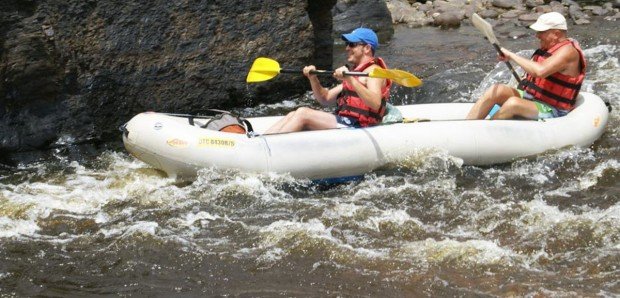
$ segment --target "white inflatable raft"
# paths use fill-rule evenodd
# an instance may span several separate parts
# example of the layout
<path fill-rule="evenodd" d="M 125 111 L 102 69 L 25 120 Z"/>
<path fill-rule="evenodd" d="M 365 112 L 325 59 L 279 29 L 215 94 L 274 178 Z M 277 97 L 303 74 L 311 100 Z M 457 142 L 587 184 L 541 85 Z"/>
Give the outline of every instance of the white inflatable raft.
<path fill-rule="evenodd" d="M 518 120 L 463 120 L 471 107 L 472 103 L 449 103 L 397 106 L 405 119 L 424 119 L 425 121 L 392 124 L 358 129 L 351 128 L 311 131 L 250 137 L 243 134 L 225 133 L 190 125 L 187 118 L 152 112 L 141 113 L 129 121 L 123 128 L 123 139 L 126 149 L 135 157 L 158 169 L 165 171 L 170 176 L 185 179 L 195 177 L 197 170 L 206 167 L 213 167 L 239 169 L 244 171 L 289 173 L 298 178 L 320 179 L 341 178 L 357 176 L 370 172 L 390 162 L 397 162 L 421 150 L 434 149 L 445 150 L 448 154 L 462 159 L 465 165 L 486 165 L 509 162 L 517 158 L 525 157 L 568 146 L 587 147 L 601 136 L 608 121 L 608 110 L 603 101 L 596 95 L 582 92 L 574 110 L 566 116 L 542 121 Z M 248 118 L 258 135 L 281 117 Z M 206 119 L 195 119 L 196 125 L 204 124 Z"/>

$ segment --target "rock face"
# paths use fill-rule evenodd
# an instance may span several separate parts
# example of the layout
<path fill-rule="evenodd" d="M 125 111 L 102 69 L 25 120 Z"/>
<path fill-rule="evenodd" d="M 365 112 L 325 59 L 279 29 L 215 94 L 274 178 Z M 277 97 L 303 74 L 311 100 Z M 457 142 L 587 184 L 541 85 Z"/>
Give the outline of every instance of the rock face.
<path fill-rule="evenodd" d="M 496 19 L 500 23 L 513 23 L 513 25 L 526 27 L 534 23 L 540 14 L 554 11 L 562 14 L 566 17 L 572 19 L 569 25 L 589 24 L 590 15 L 605 16 L 606 20 L 614 21 L 620 17 L 620 10 L 613 5 L 618 5 L 618 0 L 609 1 L 602 6 L 592 5 L 581 7 L 579 1 L 565 0 L 560 1 L 554 0 L 442 0 L 427 1 L 421 0 L 416 1 L 408 0 L 385 0 L 392 16 L 393 23 L 403 23 L 410 27 L 417 27 L 429 24 L 446 28 L 457 27 L 465 20 L 469 19 L 474 12 L 488 19 Z M 604 1 L 595 1 L 599 3 Z"/>
<path fill-rule="evenodd" d="M 340 39 L 341 34 L 350 32 L 356 28 L 361 27 L 371 28 L 377 33 L 380 43 L 384 43 L 391 39 L 394 33 L 392 22 L 392 17 L 385 0 L 339 0 L 332 11 L 333 17 L 333 36 L 336 40 Z"/>
<path fill-rule="evenodd" d="M 2 0 L 0 4 L 0 122 L 0 153 L 53 146 L 62 143 L 118 139 L 117 127 L 135 114 L 147 110 L 186 113 L 205 109 L 247 105 L 281 98 L 308 89 L 304 77 L 283 75 L 269 82 L 248 86 L 244 79 L 255 57 L 264 56 L 278 60 L 283 66 L 301 66 L 311 63 L 321 66 L 331 66 L 332 44 L 316 40 L 331 40 L 332 32 L 331 10 L 336 0 L 253 1 L 183 0 L 147 0 L 125 1 L 101 0 Z"/>

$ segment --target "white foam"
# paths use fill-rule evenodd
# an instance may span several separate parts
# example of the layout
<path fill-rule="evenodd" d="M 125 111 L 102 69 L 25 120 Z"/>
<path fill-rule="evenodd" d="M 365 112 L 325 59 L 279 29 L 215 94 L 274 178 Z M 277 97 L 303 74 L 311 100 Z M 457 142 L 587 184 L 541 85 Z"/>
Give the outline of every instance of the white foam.
<path fill-rule="evenodd" d="M 28 220 L 12 219 L 5 216 L 0 217 L 0 238 L 6 238 L 19 237 L 25 235 L 34 235 L 39 229 L 38 225 L 34 221 Z"/>
<path fill-rule="evenodd" d="M 522 262 L 522 257 L 515 253 L 511 249 L 499 247 L 495 242 L 484 240 L 472 240 L 460 241 L 449 239 L 438 241 L 434 239 L 425 239 L 427 240 L 412 242 L 404 245 L 400 252 L 401 257 L 415 259 L 419 263 L 428 263 L 457 262 L 462 266 L 491 265 L 511 266 Z"/>
<path fill-rule="evenodd" d="M 578 178 L 578 184 L 576 188 L 581 191 L 586 190 L 596 185 L 599 179 L 603 177 L 603 171 L 611 169 L 616 170 L 620 170 L 620 163 L 614 159 L 610 159 L 603 162 L 599 164 L 593 169 L 589 171 L 584 175 Z"/>
<path fill-rule="evenodd" d="M 200 232 L 209 226 L 210 222 L 222 218 L 219 216 L 213 215 L 204 211 L 200 211 L 196 213 L 191 212 L 187 213 L 179 218 L 174 218 L 167 221 L 167 226 L 175 227 L 176 233 L 182 232 L 180 230 L 184 231 L 185 236 L 189 236 L 192 237 Z"/>
<path fill-rule="evenodd" d="M 380 231 L 381 224 L 386 223 L 392 223 L 398 226 L 403 226 L 407 223 L 413 223 L 417 226 L 422 227 L 425 225 L 422 222 L 415 218 L 412 218 L 408 213 L 403 210 L 397 210 L 392 209 L 383 211 L 378 215 L 369 217 L 365 222 L 365 226 L 370 228 L 376 231 Z"/>
<path fill-rule="evenodd" d="M 113 218 L 103 207 L 110 202 L 127 200 L 133 197 L 148 200 L 159 192 L 182 192 L 172 185 L 173 180 L 154 176 L 137 175 L 135 171 L 132 172 L 132 167 L 141 168 L 145 164 L 128 163 L 125 157 L 116 153 L 104 154 L 98 158 L 109 160 L 110 166 L 102 170 L 87 169 L 75 161 L 66 165 L 75 169 L 75 173 L 66 174 L 62 179 L 50 179 L 45 182 L 24 182 L 17 185 L 5 185 L 0 192 L 0 198 L 3 198 L 8 206 L 15 206 L 14 210 L 4 208 L 9 212 L 13 212 L 18 219 L 14 219 L 12 215 L 3 217 L 0 232 L 0 238 L 21 236 L 36 237 L 38 230 L 37 221 L 54 213 L 77 218 L 92 218 L 98 223 L 104 223 Z M 41 175 L 45 175 L 47 170 L 39 165 L 33 166 Z M 175 196 L 167 194 L 167 200 Z M 121 212 L 131 212 L 130 208 Z M 117 170 L 118 166 L 123 170 Z"/>
<path fill-rule="evenodd" d="M 323 217 L 334 219 L 337 219 L 345 217 L 351 218 L 359 211 L 364 207 L 349 203 L 343 203 L 341 204 L 337 204 L 331 208 L 327 209 L 323 212 Z"/>
<path fill-rule="evenodd" d="M 615 245 L 617 242 L 616 238 L 620 232 L 620 204 L 613 205 L 606 210 L 590 209 L 584 206 L 584 212 L 576 214 L 568 210 L 561 210 L 555 206 L 551 206 L 541 200 L 534 200 L 530 202 L 525 202 L 520 204 L 524 209 L 523 213 L 514 223 L 518 231 L 523 234 L 519 238 L 526 239 L 539 239 L 539 241 L 544 241 L 549 237 L 562 237 L 568 239 L 572 239 L 579 230 L 589 226 L 593 231 L 593 236 L 603 242 L 602 248 Z"/>
<path fill-rule="evenodd" d="M 201 190 L 206 197 L 214 198 L 224 196 L 241 196 L 252 197 L 258 200 L 269 202 L 276 202 L 290 199 L 291 195 L 280 188 L 281 184 L 289 184 L 292 186 L 300 186 L 309 183 L 309 181 L 297 180 L 288 174 L 268 173 L 261 173 L 261 174 L 242 172 L 234 170 L 225 170 L 213 168 L 206 168 L 200 170 L 196 181 L 192 184 L 192 188 Z"/>
<path fill-rule="evenodd" d="M 122 238 L 129 237 L 135 235 L 156 235 L 160 225 L 156 222 L 146 221 L 138 221 L 129 226 L 125 228 L 122 234 Z"/>
<path fill-rule="evenodd" d="M 316 243 L 317 240 L 324 241 L 324 245 L 328 245 L 329 249 L 334 253 L 351 258 L 371 259 L 376 258 L 382 258 L 386 256 L 386 252 L 381 250 L 370 249 L 362 247 L 355 247 L 351 244 L 345 243 L 332 235 L 332 227 L 326 227 L 319 219 L 311 219 L 306 222 L 299 222 L 282 220 L 272 223 L 268 226 L 260 228 L 261 240 L 259 247 L 263 250 L 268 251 L 271 255 L 274 248 L 283 249 L 287 254 L 298 246 L 302 246 L 311 243 Z M 284 240 L 287 244 L 286 247 L 279 246 Z M 295 243 L 290 242 L 294 239 Z M 283 255 L 281 252 L 277 255 Z"/>

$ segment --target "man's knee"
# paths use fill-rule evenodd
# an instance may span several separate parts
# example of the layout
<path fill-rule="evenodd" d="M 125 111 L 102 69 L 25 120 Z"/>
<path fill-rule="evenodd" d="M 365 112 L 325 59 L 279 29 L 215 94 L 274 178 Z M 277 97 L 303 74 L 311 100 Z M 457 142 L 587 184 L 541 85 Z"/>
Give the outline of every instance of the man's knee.
<path fill-rule="evenodd" d="M 502 92 L 504 89 L 504 88 L 503 84 L 496 83 L 494 84 L 486 90 L 484 98 L 488 100 L 492 99 Z"/>
<path fill-rule="evenodd" d="M 511 97 L 507 99 L 502 106 L 504 108 L 510 110 L 517 110 L 521 105 L 521 99 L 517 97 Z"/>
<path fill-rule="evenodd" d="M 499 83 L 496 83 L 487 89 L 488 92 L 496 93 L 504 88 L 504 85 Z"/>
<path fill-rule="evenodd" d="M 505 101 L 512 97 L 514 97 L 518 95 L 515 89 L 505 84 L 498 84 L 494 84 L 494 85 L 487 90 L 486 97 L 492 100 L 496 103 L 502 104 L 503 105 Z"/>
<path fill-rule="evenodd" d="M 308 114 L 310 109 L 305 107 L 301 107 L 289 113 L 286 117 L 287 118 L 291 121 L 297 123 L 305 123 L 306 119 L 308 119 Z"/>
<path fill-rule="evenodd" d="M 301 114 L 306 114 L 311 111 L 312 111 L 312 109 L 307 107 L 301 107 L 296 110 L 296 111 Z"/>
<path fill-rule="evenodd" d="M 300 119 L 303 120 L 310 118 L 312 113 L 314 112 L 314 110 L 310 108 L 306 107 L 301 107 L 297 109 L 295 113 L 295 117 Z"/>

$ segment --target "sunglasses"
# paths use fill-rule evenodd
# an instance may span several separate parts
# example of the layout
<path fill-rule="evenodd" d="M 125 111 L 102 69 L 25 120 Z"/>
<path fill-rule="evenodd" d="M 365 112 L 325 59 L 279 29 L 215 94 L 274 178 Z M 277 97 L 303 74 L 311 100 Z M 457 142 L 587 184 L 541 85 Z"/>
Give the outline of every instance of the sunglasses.
<path fill-rule="evenodd" d="M 364 46 L 365 44 L 366 46 L 366 43 L 360 42 L 346 42 L 346 47 L 354 48 L 360 45 Z"/>

